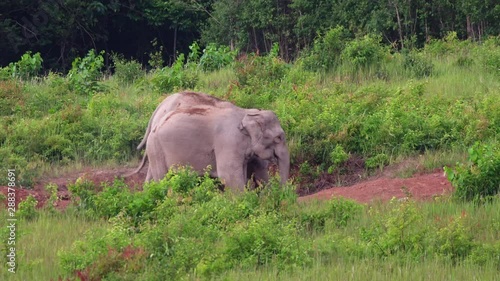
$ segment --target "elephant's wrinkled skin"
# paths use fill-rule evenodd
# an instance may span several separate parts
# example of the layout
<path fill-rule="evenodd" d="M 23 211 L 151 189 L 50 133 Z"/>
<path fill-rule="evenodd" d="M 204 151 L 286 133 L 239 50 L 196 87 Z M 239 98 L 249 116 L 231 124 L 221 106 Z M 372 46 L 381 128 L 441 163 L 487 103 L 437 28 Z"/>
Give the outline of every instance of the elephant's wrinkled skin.
<path fill-rule="evenodd" d="M 229 102 L 223 101 L 215 97 L 201 93 L 189 92 L 183 92 L 179 93 L 176 93 L 169 96 L 163 100 L 153 113 L 150 119 L 144 136 L 141 142 L 137 147 L 138 150 L 142 149 L 146 144 L 147 140 L 152 128 L 154 128 L 161 122 L 166 118 L 167 114 L 178 108 L 186 108 L 188 107 L 202 105 L 218 107 L 234 107 L 234 105 Z"/>
<path fill-rule="evenodd" d="M 269 161 L 277 161 L 282 182 L 286 182 L 289 174 L 289 156 L 284 133 L 275 114 L 270 111 L 262 111 L 254 109 L 242 109 L 232 104 L 204 94 L 187 92 L 175 94 L 164 100 L 155 111 L 149 122 L 145 136 L 138 149 L 146 144 L 146 152 L 140 167 L 134 172 L 138 172 L 144 165 L 147 156 L 150 162 L 146 181 L 161 179 L 173 164 L 191 165 L 201 174 L 209 164 L 212 168 L 211 175 L 219 178 L 228 186 L 234 186 L 241 190 L 252 176 L 256 182 L 266 182 L 268 178 L 268 167 Z"/>

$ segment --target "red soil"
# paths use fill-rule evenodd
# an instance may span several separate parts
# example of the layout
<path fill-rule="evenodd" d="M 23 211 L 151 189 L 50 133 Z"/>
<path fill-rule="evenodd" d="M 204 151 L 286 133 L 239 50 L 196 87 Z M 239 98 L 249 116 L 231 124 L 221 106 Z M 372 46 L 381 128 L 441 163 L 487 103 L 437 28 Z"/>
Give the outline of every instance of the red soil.
<path fill-rule="evenodd" d="M 368 203 L 372 201 L 387 201 L 394 197 L 399 198 L 412 197 L 418 200 L 428 200 L 437 195 L 449 194 L 452 190 L 451 185 L 442 172 L 433 172 L 435 173 L 417 175 L 410 178 L 393 178 L 389 176 L 382 176 L 378 178 L 364 180 L 351 186 L 339 187 L 333 187 L 322 190 L 316 193 L 300 197 L 300 201 L 315 199 L 328 199 L 334 196 L 339 196 L 352 199 L 362 203 Z M 58 186 L 58 200 L 55 207 L 59 209 L 64 209 L 70 202 L 70 194 L 67 188 L 68 184 L 74 183 L 78 178 L 83 177 L 91 180 L 98 185 L 103 182 L 112 183 L 115 178 L 128 173 L 133 169 L 120 168 L 122 169 L 87 169 L 83 172 L 73 173 L 58 177 L 41 179 L 34 185 L 33 189 L 16 188 L 16 203 L 21 201 L 31 194 L 38 200 L 38 207 L 43 206 L 49 195 L 44 189 L 45 185 L 52 183 Z M 139 189 L 145 177 L 144 171 L 124 179 L 130 187 Z M 6 195 L 8 191 L 8 186 L 0 186 L 0 192 Z"/>
<path fill-rule="evenodd" d="M 375 179 L 364 181 L 348 187 L 335 187 L 323 190 L 317 193 L 301 197 L 299 201 L 314 199 L 329 199 L 334 196 L 338 196 L 353 199 L 362 203 L 368 203 L 374 201 L 387 201 L 395 197 L 399 199 L 407 197 L 411 197 L 417 200 L 428 200 L 436 196 L 448 194 L 452 191 L 452 187 L 443 172 L 435 172 L 430 174 L 417 175 L 410 178 L 390 178 L 385 176 Z"/>

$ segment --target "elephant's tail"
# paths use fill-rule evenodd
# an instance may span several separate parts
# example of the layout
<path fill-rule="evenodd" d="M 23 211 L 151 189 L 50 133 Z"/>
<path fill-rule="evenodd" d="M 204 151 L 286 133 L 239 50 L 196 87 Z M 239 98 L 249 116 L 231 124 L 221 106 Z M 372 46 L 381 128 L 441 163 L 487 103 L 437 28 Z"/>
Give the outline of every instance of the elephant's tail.
<path fill-rule="evenodd" d="M 123 177 L 125 177 L 125 178 L 133 175 L 138 173 L 145 165 L 147 157 L 147 154 L 145 153 L 140 164 L 138 168 L 134 170 L 134 171 L 124 175 Z"/>
<path fill-rule="evenodd" d="M 148 125 L 144 136 L 142 140 L 138 146 L 137 145 L 137 150 L 140 150 L 146 145 L 147 139 L 151 131 L 152 122 L 153 118 L 155 115 L 157 110 L 155 110 L 153 114 L 148 123 Z"/>

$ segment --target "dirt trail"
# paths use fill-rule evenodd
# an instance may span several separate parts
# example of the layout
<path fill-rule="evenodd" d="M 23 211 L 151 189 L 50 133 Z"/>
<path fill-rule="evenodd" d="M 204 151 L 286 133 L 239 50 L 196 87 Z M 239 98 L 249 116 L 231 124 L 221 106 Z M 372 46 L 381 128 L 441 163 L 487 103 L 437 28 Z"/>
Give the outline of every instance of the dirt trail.
<path fill-rule="evenodd" d="M 378 200 L 383 201 L 387 201 L 394 197 L 399 199 L 407 197 L 411 197 L 417 200 L 427 200 L 431 199 L 435 196 L 448 194 L 452 191 L 452 187 L 443 172 L 434 172 L 434 173 L 418 175 L 408 178 L 392 178 L 385 176 L 375 179 L 363 181 L 351 186 L 345 187 L 334 187 L 323 190 L 317 193 L 301 197 L 300 201 L 315 199 L 328 199 L 334 196 L 338 196 L 353 199 L 362 203 L 367 203 Z"/>
<path fill-rule="evenodd" d="M 449 194 L 452 190 L 451 185 L 442 172 L 433 172 L 435 173 L 416 175 L 410 178 L 393 178 L 384 174 L 378 178 L 365 180 L 351 186 L 341 187 L 333 187 L 305 196 L 300 197 L 299 201 L 315 199 L 323 200 L 331 198 L 333 196 L 339 196 L 352 199 L 362 203 L 367 203 L 378 200 L 385 201 L 389 200 L 393 197 L 402 198 L 409 196 L 409 195 L 418 200 L 428 200 L 437 195 Z M 81 172 L 72 173 L 58 177 L 40 179 L 35 185 L 33 189 L 17 189 L 16 194 L 16 202 L 22 201 L 31 194 L 37 199 L 39 207 L 43 206 L 49 195 L 44 189 L 45 184 L 53 183 L 58 186 L 58 200 L 56 207 L 63 210 L 70 202 L 70 195 L 68 189 L 68 184 L 74 183 L 78 178 L 83 177 L 91 180 L 98 185 L 102 182 L 112 183 L 115 178 L 133 171 L 134 168 L 118 168 L 116 169 L 87 169 Z M 145 177 L 145 172 L 143 171 L 128 178 L 124 181 L 131 187 L 140 187 Z M 5 186 L 0 186 L 0 192 L 6 195 L 8 188 Z"/>

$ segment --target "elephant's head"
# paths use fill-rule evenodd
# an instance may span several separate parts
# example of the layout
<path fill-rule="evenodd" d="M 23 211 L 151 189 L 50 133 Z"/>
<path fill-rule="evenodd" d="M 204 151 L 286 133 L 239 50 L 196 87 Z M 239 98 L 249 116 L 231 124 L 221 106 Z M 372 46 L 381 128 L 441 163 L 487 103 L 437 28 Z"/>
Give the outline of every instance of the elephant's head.
<path fill-rule="evenodd" d="M 239 129 L 246 135 L 250 137 L 251 141 L 251 152 L 260 158 L 264 160 L 276 161 L 278 165 L 282 183 L 285 184 L 289 176 L 290 161 L 289 152 L 286 143 L 285 134 L 275 113 L 273 111 L 249 109 L 242 120 Z"/>

